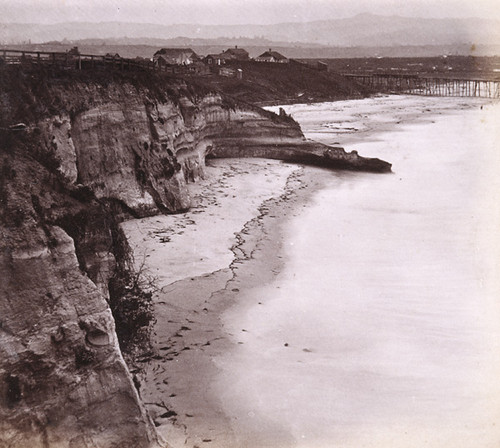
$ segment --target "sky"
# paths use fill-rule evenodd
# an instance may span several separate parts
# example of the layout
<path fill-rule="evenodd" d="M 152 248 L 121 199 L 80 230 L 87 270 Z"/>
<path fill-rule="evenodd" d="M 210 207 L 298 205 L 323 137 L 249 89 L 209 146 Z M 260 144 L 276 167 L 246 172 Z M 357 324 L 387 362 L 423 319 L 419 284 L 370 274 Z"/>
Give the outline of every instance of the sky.
<path fill-rule="evenodd" d="M 351 17 L 361 13 L 371 13 L 383 15 L 397 15 L 409 17 L 441 18 L 448 17 L 476 17 L 500 19 L 500 0 L 0 0 L 0 23 L 53 23 L 70 21 L 87 22 L 103 22 L 110 21 L 173 24 L 185 23 L 206 24 L 266 24 L 308 21 Z"/>

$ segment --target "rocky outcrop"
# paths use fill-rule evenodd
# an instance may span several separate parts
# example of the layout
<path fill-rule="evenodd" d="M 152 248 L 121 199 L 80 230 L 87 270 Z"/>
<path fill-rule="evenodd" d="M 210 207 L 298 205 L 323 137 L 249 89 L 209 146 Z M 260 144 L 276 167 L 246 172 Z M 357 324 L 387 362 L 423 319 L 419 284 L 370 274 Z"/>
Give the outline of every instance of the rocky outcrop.
<path fill-rule="evenodd" d="M 82 72 L 28 73 L 14 67 L 3 67 L 0 76 L 0 226 L 0 447 L 147 447 L 159 444 L 154 428 L 144 409 L 120 350 L 131 348 L 135 334 L 146 334 L 150 319 L 146 295 L 136 291 L 137 283 L 128 270 L 127 249 L 117 223 L 126 216 L 144 216 L 162 212 L 178 212 L 191 206 L 186 184 L 202 176 L 206 156 L 257 156 L 330 166 L 386 171 L 391 166 L 382 162 L 369 162 L 340 148 L 330 148 L 305 141 L 298 125 L 290 117 L 276 115 L 248 105 L 236 104 L 219 95 L 189 85 L 147 74 L 86 73 Z"/>
<path fill-rule="evenodd" d="M 269 158 L 291 162 L 337 169 L 377 172 L 391 172 L 391 164 L 379 159 L 361 157 L 356 151 L 346 152 L 342 147 L 333 147 L 305 139 L 299 127 L 281 108 L 280 116 L 263 116 L 261 111 L 243 111 L 236 109 L 229 112 L 226 128 L 212 136 L 213 143 L 208 157 L 218 158 L 239 157 L 246 157 Z"/>
<path fill-rule="evenodd" d="M 76 187 L 71 189 L 59 174 L 41 163 L 50 164 L 36 154 L 31 143 L 23 138 L 2 133 L 0 163 L 0 299 L 0 446 L 16 448 L 33 447 L 105 447 L 120 446 L 145 447 L 158 445 L 157 435 L 141 402 L 121 353 L 115 330 L 115 324 L 103 285 L 89 278 L 97 272 L 114 274 L 116 263 L 112 248 L 112 237 L 103 206 Z M 77 240 L 82 247 L 79 260 L 75 246 L 78 226 L 85 230 L 86 236 Z M 94 259 L 96 272 L 85 262 Z"/>
<path fill-rule="evenodd" d="M 27 90 L 34 108 L 27 132 L 41 144 L 57 166 L 58 171 L 71 183 L 84 185 L 92 190 L 96 197 L 116 200 L 123 204 L 131 214 L 138 216 L 150 215 L 160 211 L 173 212 L 187 209 L 190 204 L 186 183 L 203 175 L 205 156 L 220 157 L 267 157 L 333 167 L 374 171 L 390 171 L 390 164 L 371 162 L 355 153 L 347 154 L 340 148 L 333 148 L 305 140 L 298 124 L 285 114 L 276 115 L 253 106 L 228 101 L 219 94 L 197 89 L 180 81 L 168 81 L 148 77 L 145 73 L 141 82 L 134 78 L 114 79 L 81 79 L 78 74 L 40 83 L 46 88 L 41 93 L 31 78 L 10 91 Z M 16 110 L 16 118 L 5 116 L 4 126 L 28 119 L 22 111 Z M 7 108 L 15 102 L 7 95 Z"/>
<path fill-rule="evenodd" d="M 376 158 L 366 158 L 359 155 L 357 151 L 346 152 L 342 147 L 333 147 L 310 141 L 303 142 L 289 141 L 277 142 L 271 139 L 252 138 L 246 141 L 234 139 L 221 138 L 216 140 L 215 150 L 207 156 L 212 158 L 245 157 L 267 158 L 281 160 L 289 162 L 335 169 L 384 173 L 391 171 L 391 164 Z"/>
<path fill-rule="evenodd" d="M 156 436 L 139 398 L 120 352 L 111 311 L 104 297 L 88 277 L 79 270 L 72 239 L 59 227 L 46 227 L 45 232 L 35 229 L 27 229 L 29 237 L 19 240 L 14 232 L 6 236 L 10 247 L 3 247 L 0 262 L 3 280 L 10 285 L 2 285 L 0 353 L 2 363 L 1 370 L 0 445 L 12 447 L 62 447 L 117 446 L 126 441 L 126 446 L 143 447 L 153 444 Z"/>

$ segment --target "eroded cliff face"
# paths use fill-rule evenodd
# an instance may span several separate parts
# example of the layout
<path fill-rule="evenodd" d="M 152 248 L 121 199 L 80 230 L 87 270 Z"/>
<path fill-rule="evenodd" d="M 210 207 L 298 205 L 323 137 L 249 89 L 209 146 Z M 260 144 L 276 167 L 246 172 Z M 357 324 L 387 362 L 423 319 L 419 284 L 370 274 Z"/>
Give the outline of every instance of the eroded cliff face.
<path fill-rule="evenodd" d="M 59 171 L 71 182 L 89 186 L 98 198 L 113 198 L 123 203 L 134 215 L 141 216 L 157 213 L 161 211 L 174 212 L 189 208 L 190 201 L 185 183 L 202 177 L 206 154 L 214 149 L 214 142 L 229 132 L 228 136 L 242 136 L 240 146 L 246 146 L 245 137 L 252 137 L 254 145 L 270 139 L 275 143 L 290 141 L 304 141 L 298 125 L 290 119 L 277 117 L 257 108 L 225 105 L 220 95 L 211 93 L 200 96 L 180 96 L 174 99 L 153 97 L 146 89 L 139 90 L 126 84 L 108 86 L 105 95 L 94 86 L 80 85 L 78 94 L 91 96 L 93 106 L 77 113 L 71 111 L 47 118 L 29 127 L 40 131 L 47 147 L 51 147 L 59 165 Z"/>
<path fill-rule="evenodd" d="M 123 446 L 144 447 L 157 445 L 157 437 L 153 426 L 143 407 L 121 353 L 115 330 L 115 323 L 104 290 L 88 276 L 78 258 L 74 240 L 61 226 L 76 230 L 69 224 L 73 221 L 84 227 L 93 222 L 95 226 L 93 234 L 88 232 L 86 238 L 93 241 L 95 259 L 103 258 L 99 271 L 114 271 L 116 263 L 110 243 L 112 239 L 102 206 L 94 199 L 87 197 L 77 188 L 68 187 L 63 178 L 33 152 L 32 142 L 1 132 L 0 180 L 0 447 L 100 447 Z"/>
<path fill-rule="evenodd" d="M 111 311 L 104 297 L 88 277 L 83 274 L 78 267 L 73 240 L 59 227 L 47 227 L 45 232 L 35 229 L 24 229 L 30 237 L 19 240 L 15 234 L 3 234 L 15 249 L 11 251 L 3 250 L 0 260 L 2 275 L 8 277 L 11 287 L 3 291 L 1 342 L 0 348 L 2 385 L 1 389 L 2 403 L 0 410 L 0 446 L 33 447 L 113 446 L 124 443 L 132 447 L 148 446 L 155 441 L 154 431 L 145 413 L 120 352 Z"/>
<path fill-rule="evenodd" d="M 263 156 L 308 162 L 304 151 L 315 152 L 313 163 L 326 159 L 348 159 L 349 164 L 360 160 L 357 155 L 346 156 L 343 150 L 330 156 L 305 141 L 297 123 L 285 116 L 280 117 L 249 105 L 236 104 L 215 93 L 149 74 L 24 72 L 20 68 L 4 67 L 0 71 L 0 218 L 0 447 L 147 447 L 159 444 L 154 427 L 145 411 L 121 352 L 133 349 L 135 342 L 145 342 L 151 318 L 147 295 L 137 289 L 136 279 L 130 269 L 129 254 L 118 224 L 125 217 L 177 212 L 191 206 L 186 184 L 202 176 L 206 156 Z M 11 128 L 21 121 L 24 125 Z"/>
<path fill-rule="evenodd" d="M 233 126 L 255 131 L 263 124 L 262 132 L 282 138 L 303 138 L 299 128 L 291 119 L 281 119 L 252 107 L 227 104 L 220 95 L 190 90 L 180 82 L 153 88 L 136 79 L 96 79 L 68 74 L 58 76 L 18 72 L 0 72 L 3 93 L 0 99 L 0 331 L 0 447 L 149 447 L 159 443 L 154 427 L 144 409 L 122 355 L 122 349 L 128 349 L 134 334 L 146 333 L 151 317 L 135 293 L 127 273 L 127 249 L 117 223 L 125 217 L 182 211 L 191 205 L 186 184 L 202 176 L 206 153 L 213 150 L 214 140 Z M 16 130 L 9 127 L 20 122 L 25 123 Z"/>

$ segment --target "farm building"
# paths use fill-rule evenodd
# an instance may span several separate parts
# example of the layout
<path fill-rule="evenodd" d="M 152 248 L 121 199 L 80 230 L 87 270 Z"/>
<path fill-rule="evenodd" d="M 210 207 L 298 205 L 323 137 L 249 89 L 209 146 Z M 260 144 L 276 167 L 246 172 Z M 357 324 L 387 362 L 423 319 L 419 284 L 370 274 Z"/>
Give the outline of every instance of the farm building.
<path fill-rule="evenodd" d="M 209 65 L 223 65 L 230 61 L 244 61 L 249 60 L 249 54 L 246 50 L 239 48 L 236 45 L 235 48 L 231 48 L 226 50 L 221 53 L 217 54 L 211 54 L 207 55 L 204 59 L 205 63 Z"/>
<path fill-rule="evenodd" d="M 153 58 L 154 62 L 158 65 L 190 65 L 199 60 L 199 56 L 190 48 L 162 48 L 154 54 Z"/>
<path fill-rule="evenodd" d="M 227 59 L 241 61 L 245 61 L 249 59 L 249 53 L 245 50 L 241 48 L 238 48 L 238 46 L 233 47 L 235 48 L 230 48 L 226 50 L 222 53 L 226 58 Z"/>
<path fill-rule="evenodd" d="M 260 62 L 282 63 L 288 63 L 289 59 L 281 54 L 275 51 L 272 51 L 272 49 L 269 49 L 269 50 L 265 52 L 259 56 L 255 58 L 255 61 Z"/>
<path fill-rule="evenodd" d="M 221 54 L 210 54 L 206 56 L 203 60 L 207 65 L 223 65 L 225 64 L 227 59 L 223 53 L 219 53 Z"/>

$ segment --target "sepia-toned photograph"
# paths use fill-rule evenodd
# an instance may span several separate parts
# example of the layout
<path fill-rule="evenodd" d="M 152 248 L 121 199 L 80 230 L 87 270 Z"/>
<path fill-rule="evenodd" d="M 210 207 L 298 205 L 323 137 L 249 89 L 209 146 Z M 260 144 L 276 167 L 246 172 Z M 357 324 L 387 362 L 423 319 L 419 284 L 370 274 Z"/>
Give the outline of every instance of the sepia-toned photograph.
<path fill-rule="evenodd" d="M 495 0 L 0 0 L 0 448 L 500 448 L 500 4 Z"/>

